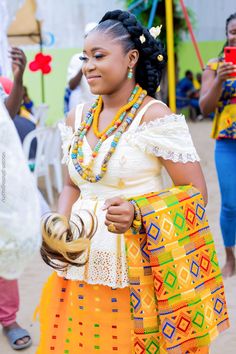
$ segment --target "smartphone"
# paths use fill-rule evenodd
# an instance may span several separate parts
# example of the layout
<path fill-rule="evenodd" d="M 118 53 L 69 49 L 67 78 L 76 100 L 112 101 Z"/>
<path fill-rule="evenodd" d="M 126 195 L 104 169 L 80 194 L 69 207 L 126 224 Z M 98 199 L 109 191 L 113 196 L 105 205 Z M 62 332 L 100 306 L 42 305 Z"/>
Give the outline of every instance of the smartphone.
<path fill-rule="evenodd" d="M 232 62 L 235 66 L 236 64 L 236 47 L 225 47 L 224 50 L 225 62 Z M 235 77 L 236 77 L 236 72 L 232 73 L 231 72 L 230 76 Z"/>

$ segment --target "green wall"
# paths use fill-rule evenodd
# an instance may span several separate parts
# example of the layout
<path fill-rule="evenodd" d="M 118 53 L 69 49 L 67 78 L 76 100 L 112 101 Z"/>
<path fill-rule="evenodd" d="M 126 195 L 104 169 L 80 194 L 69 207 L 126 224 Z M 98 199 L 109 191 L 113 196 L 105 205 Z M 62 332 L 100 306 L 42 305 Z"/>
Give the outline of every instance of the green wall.
<path fill-rule="evenodd" d="M 201 72 L 200 64 L 199 64 L 194 47 L 192 43 L 193 42 L 183 42 L 180 46 L 178 53 L 179 55 L 179 78 L 183 77 L 186 70 L 192 70 L 194 73 Z M 216 41 L 212 42 L 200 42 L 198 43 L 200 52 L 203 59 L 204 64 L 206 64 L 209 59 L 217 57 L 222 48 L 224 43 L 221 41 Z"/>
<path fill-rule="evenodd" d="M 45 48 L 44 53 L 52 55 L 52 70 L 50 74 L 44 76 L 45 88 L 45 101 L 49 106 L 49 116 L 47 124 L 52 124 L 63 117 L 63 101 L 66 78 L 67 66 L 73 54 L 80 51 L 80 49 L 49 49 Z M 201 71 L 193 46 L 191 42 L 184 42 L 179 49 L 179 67 L 180 71 L 179 74 L 180 79 L 184 76 L 184 72 L 188 69 L 192 70 L 195 73 Z M 31 72 L 27 65 L 26 74 L 25 72 L 24 82 L 28 89 L 30 97 L 31 97 L 37 106 L 41 101 L 41 76 L 39 72 Z M 199 48 L 205 64 L 209 59 L 217 56 L 223 46 L 223 42 L 199 42 Z M 33 60 L 37 51 L 26 51 L 28 63 Z"/>

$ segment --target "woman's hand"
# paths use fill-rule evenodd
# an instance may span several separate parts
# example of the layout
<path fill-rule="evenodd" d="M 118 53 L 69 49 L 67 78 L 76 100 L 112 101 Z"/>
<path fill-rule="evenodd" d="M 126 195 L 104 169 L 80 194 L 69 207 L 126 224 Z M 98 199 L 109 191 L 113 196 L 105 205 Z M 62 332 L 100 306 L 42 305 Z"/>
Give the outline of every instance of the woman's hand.
<path fill-rule="evenodd" d="M 226 62 L 221 62 L 217 71 L 217 74 L 216 79 L 221 83 L 230 78 L 230 74 L 232 73 L 236 73 L 236 65 L 232 64 L 234 63 Z"/>
<path fill-rule="evenodd" d="M 10 52 L 10 57 L 12 61 L 12 69 L 14 78 L 14 82 L 22 84 L 23 78 L 23 76 L 25 69 L 27 61 L 26 57 L 24 53 L 20 48 L 14 47 L 13 47 Z"/>
<path fill-rule="evenodd" d="M 121 198 L 122 197 L 113 197 L 115 198 L 108 199 L 106 200 L 104 205 L 103 210 L 107 210 L 105 222 L 106 227 L 107 226 L 109 231 L 113 233 L 120 234 L 125 233 L 131 226 L 133 222 L 134 216 L 134 209 L 133 205 L 126 200 Z"/>

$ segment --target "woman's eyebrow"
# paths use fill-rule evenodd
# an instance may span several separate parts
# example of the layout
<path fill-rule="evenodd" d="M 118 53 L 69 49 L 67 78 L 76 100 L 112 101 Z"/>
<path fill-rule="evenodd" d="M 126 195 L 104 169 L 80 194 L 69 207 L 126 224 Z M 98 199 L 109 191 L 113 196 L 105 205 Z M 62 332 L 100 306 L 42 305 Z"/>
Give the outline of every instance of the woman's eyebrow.
<path fill-rule="evenodd" d="M 91 49 L 91 53 L 92 52 L 99 50 L 107 50 L 105 48 L 101 47 L 94 47 Z M 86 53 L 86 51 L 84 48 L 83 53 Z"/>

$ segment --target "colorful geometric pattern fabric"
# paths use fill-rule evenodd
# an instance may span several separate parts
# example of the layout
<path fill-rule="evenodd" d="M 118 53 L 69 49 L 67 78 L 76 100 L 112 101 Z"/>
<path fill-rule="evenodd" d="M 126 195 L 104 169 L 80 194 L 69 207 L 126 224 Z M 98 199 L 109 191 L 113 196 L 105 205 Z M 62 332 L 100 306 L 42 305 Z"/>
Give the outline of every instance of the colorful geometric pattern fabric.
<path fill-rule="evenodd" d="M 192 349 L 207 346 L 218 334 L 229 326 L 223 283 L 212 236 L 207 219 L 202 196 L 192 185 L 172 188 L 158 193 L 152 193 L 139 197 L 133 198 L 141 210 L 144 228 L 143 232 L 138 235 L 126 234 L 126 245 L 130 283 L 130 293 L 133 315 L 135 336 L 133 345 L 135 353 L 160 353 L 185 354 Z"/>
<path fill-rule="evenodd" d="M 223 84 L 222 93 L 216 108 L 213 124 L 212 135 L 211 133 L 212 138 L 217 139 L 227 138 L 232 139 L 236 139 L 236 78 L 231 78 L 226 80 Z M 221 63 L 223 62 L 216 61 L 211 61 L 207 64 L 207 68 L 212 69 L 210 70 L 216 71 Z"/>

